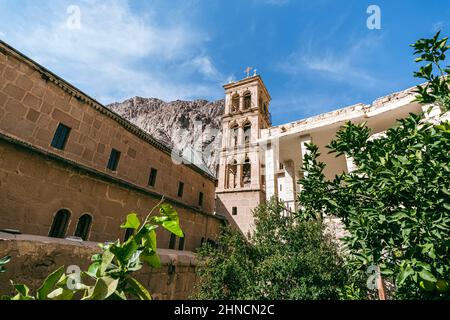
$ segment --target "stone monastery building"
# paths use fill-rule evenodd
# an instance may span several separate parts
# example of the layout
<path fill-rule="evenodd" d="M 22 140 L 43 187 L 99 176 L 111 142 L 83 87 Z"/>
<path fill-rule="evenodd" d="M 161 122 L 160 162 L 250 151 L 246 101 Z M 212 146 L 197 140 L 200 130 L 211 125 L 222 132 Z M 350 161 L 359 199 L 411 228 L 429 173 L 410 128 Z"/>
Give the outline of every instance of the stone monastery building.
<path fill-rule="evenodd" d="M 0 41 L 0 231 L 15 232 L 57 238 L 74 236 L 86 241 L 102 242 L 128 238 L 129 233 L 119 228 L 127 213 L 135 212 L 143 216 L 163 198 L 180 213 L 181 226 L 187 237 L 179 239 L 162 230 L 158 230 L 158 246 L 167 249 L 194 251 L 204 242 L 215 238 L 225 218 L 246 233 L 253 228 L 252 210 L 261 203 L 274 197 L 285 204 L 287 215 L 297 209 L 296 194 L 299 190 L 297 181 L 303 177 L 300 170 L 306 150 L 305 144 L 311 142 L 317 144 L 322 155 L 320 160 L 327 164 L 326 175 L 330 178 L 343 171 L 353 170 L 351 159 L 329 155 L 325 148 L 345 121 L 366 122 L 375 134 L 381 134 L 400 118 L 423 110 L 414 100 L 412 89 L 381 98 L 369 105 L 359 104 L 310 118 L 272 127 L 269 109 L 271 97 L 260 76 L 255 74 L 242 80 L 225 85 L 225 112 L 222 123 L 223 138 L 217 179 L 193 164 L 175 164 L 171 157 L 171 150 L 140 129 L 51 72 L 4 43 Z"/>
<path fill-rule="evenodd" d="M 177 165 L 172 161 L 171 150 L 154 139 L 145 132 L 119 116 L 59 77 L 4 43 L 0 41 L 0 231 L 61 238 L 73 236 L 95 242 L 113 241 L 126 238 L 130 235 L 120 227 L 128 213 L 135 212 L 144 218 L 155 205 L 161 201 L 162 197 L 178 211 L 185 238 L 178 239 L 164 230 L 158 230 L 158 244 L 159 248 L 193 251 L 204 242 L 215 238 L 224 219 L 214 214 L 216 178 L 193 165 L 185 164 Z"/>
<path fill-rule="evenodd" d="M 301 169 L 304 157 L 307 152 L 305 144 L 312 143 L 317 145 L 321 154 L 319 160 L 326 164 L 325 175 L 330 179 L 344 171 L 351 171 L 354 165 L 351 158 L 342 156 L 337 158 L 332 154 L 328 154 L 327 146 L 342 126 L 349 121 L 356 123 L 366 122 L 373 133 L 373 138 L 383 134 L 387 129 L 395 125 L 397 119 L 403 118 L 412 113 L 419 113 L 430 108 L 414 102 L 414 88 L 380 98 L 369 105 L 358 104 L 309 118 L 277 126 L 271 126 L 269 107 L 271 97 L 261 77 L 255 74 L 240 81 L 225 85 L 225 113 L 222 124 L 223 136 L 218 179 L 216 210 L 236 225 L 245 233 L 252 230 L 253 221 L 252 210 L 261 203 L 274 197 L 286 207 L 285 213 L 289 214 L 297 210 L 296 196 L 301 186 L 296 182 L 304 177 Z M 441 113 L 437 106 L 427 117 L 433 117 Z"/>

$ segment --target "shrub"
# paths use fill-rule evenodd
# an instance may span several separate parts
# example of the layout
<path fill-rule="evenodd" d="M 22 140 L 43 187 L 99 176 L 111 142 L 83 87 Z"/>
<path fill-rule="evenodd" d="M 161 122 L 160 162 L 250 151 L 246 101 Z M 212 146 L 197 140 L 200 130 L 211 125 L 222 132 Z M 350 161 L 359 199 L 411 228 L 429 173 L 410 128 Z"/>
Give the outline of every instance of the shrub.
<path fill-rule="evenodd" d="M 199 279 L 193 297 L 198 299 L 336 299 L 347 278 L 347 274 L 343 266 L 343 262 L 338 253 L 337 246 L 331 237 L 323 233 L 323 224 L 313 221 L 296 223 L 293 217 L 287 217 L 283 215 L 283 209 L 275 200 L 259 207 L 254 211 L 255 221 L 255 230 L 248 240 L 237 231 L 228 227 L 224 229 L 218 240 L 218 247 L 213 247 L 208 245 L 201 248 L 199 255 L 202 266 L 198 268 Z"/>

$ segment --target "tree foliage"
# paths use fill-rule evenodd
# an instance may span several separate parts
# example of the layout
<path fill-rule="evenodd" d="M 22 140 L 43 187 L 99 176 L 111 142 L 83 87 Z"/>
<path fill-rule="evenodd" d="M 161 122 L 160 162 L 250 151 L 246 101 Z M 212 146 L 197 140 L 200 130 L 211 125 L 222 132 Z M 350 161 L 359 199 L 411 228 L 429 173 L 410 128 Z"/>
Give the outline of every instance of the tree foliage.
<path fill-rule="evenodd" d="M 448 76 L 450 72 L 450 66 L 445 67 L 441 65 L 446 61 L 446 53 L 450 48 L 449 44 L 447 46 L 448 37 L 443 38 L 439 38 L 441 32 L 437 32 L 433 38 L 427 39 L 421 39 L 411 45 L 415 49 L 414 54 L 420 56 L 414 61 L 426 63 L 418 71 L 414 73 L 415 77 L 426 80 L 425 86 L 417 86 L 417 101 L 426 104 L 436 104 L 444 111 L 450 111 L 450 79 Z"/>
<path fill-rule="evenodd" d="M 322 224 L 313 221 L 296 223 L 293 217 L 285 216 L 282 207 L 276 201 L 272 201 L 267 204 L 259 206 L 254 212 L 255 220 L 255 230 L 248 240 L 241 234 L 229 226 L 224 230 L 219 238 L 217 247 L 207 246 L 202 247 L 199 253 L 201 265 L 198 269 L 199 280 L 193 297 L 198 299 L 337 299 L 339 290 L 345 284 L 347 275 L 343 268 L 341 259 L 338 254 L 337 246 L 332 240 L 331 236 L 324 234 Z"/>
<path fill-rule="evenodd" d="M 3 300 L 70 300 L 74 299 L 91 300 L 125 300 L 129 298 L 141 300 L 152 300 L 151 294 L 132 274 L 141 269 L 145 263 L 151 267 L 156 268 L 160 266 L 160 262 L 157 251 L 156 229 L 160 226 L 180 237 L 184 236 L 179 226 L 179 220 L 177 212 L 168 204 L 160 203 L 150 213 L 142 223 L 135 213 L 130 213 L 121 228 L 134 230 L 134 234 L 126 241 L 122 243 L 118 239 L 115 243 L 101 244 L 102 252 L 92 257 L 92 263 L 87 270 L 77 274 L 66 274 L 64 265 L 60 267 L 46 278 L 36 293 L 32 294 L 26 285 L 12 283 L 16 293 L 14 296 L 4 296 Z M 155 209 L 159 209 L 159 215 L 151 215 Z"/>
<path fill-rule="evenodd" d="M 324 214 L 340 217 L 351 235 L 344 239 L 350 256 L 349 264 L 356 273 L 364 274 L 370 265 L 380 266 L 382 274 L 396 285 L 396 298 L 438 299 L 450 297 L 448 289 L 450 278 L 450 140 L 450 123 L 445 121 L 435 124 L 424 121 L 421 115 L 411 115 L 399 121 L 396 126 L 387 130 L 385 136 L 370 140 L 371 130 L 364 124 L 347 123 L 328 147 L 337 156 L 345 155 L 352 157 L 357 167 L 354 172 L 342 174 L 327 182 L 322 173 L 324 165 L 317 160 L 318 154 L 316 145 L 309 145 L 310 155 L 306 159 L 303 170 L 311 172 L 301 183 L 304 187 L 298 198 L 302 206 L 299 216 L 304 219 L 318 217 Z M 439 33 L 431 39 L 421 39 L 413 46 L 421 57 L 417 60 L 430 62 L 414 75 L 429 80 L 427 85 L 418 87 L 417 100 L 423 103 L 434 103 L 448 111 L 449 91 L 447 74 L 448 67 L 444 70 L 440 65 L 445 56 L 447 38 L 439 39 Z M 433 76 L 433 65 L 441 71 L 441 77 Z"/>

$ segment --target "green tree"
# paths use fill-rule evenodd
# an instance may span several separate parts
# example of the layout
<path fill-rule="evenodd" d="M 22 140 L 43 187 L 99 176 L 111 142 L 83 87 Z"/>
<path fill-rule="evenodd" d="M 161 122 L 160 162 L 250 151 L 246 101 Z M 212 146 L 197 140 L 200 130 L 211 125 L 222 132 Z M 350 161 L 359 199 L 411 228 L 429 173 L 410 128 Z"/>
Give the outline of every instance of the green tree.
<path fill-rule="evenodd" d="M 422 115 L 411 115 L 386 132 L 385 136 L 375 140 L 369 140 L 372 131 L 363 124 L 347 123 L 329 145 L 330 151 L 341 157 L 344 153 L 353 158 L 357 167 L 356 171 L 339 175 L 329 182 L 323 176 L 324 165 L 317 161 L 317 147 L 309 144 L 311 154 L 302 169 L 313 173 L 301 182 L 303 190 L 298 197 L 302 206 L 299 216 L 303 219 L 309 219 L 326 214 L 341 218 L 350 235 L 344 239 L 349 253 L 348 263 L 356 274 L 364 275 L 370 265 L 380 266 L 383 276 L 396 284 L 395 298 L 428 299 L 449 298 L 450 264 L 450 157 L 450 123 L 445 121 L 435 124 L 424 121 Z M 430 62 L 414 75 L 429 81 L 426 86 L 418 86 L 416 99 L 422 103 L 435 103 L 444 111 L 448 110 L 449 92 L 448 69 L 440 66 L 445 57 L 447 38 L 439 39 L 439 33 L 431 39 L 421 39 L 413 46 L 421 57 L 417 60 Z M 435 66 L 440 72 L 439 76 L 432 75 Z M 315 197 L 320 200 L 314 202 Z"/>
<path fill-rule="evenodd" d="M 426 84 L 423 86 L 417 86 L 417 101 L 422 103 L 438 105 L 444 112 L 450 110 L 450 79 L 448 76 L 450 72 L 450 66 L 445 67 L 441 65 L 446 61 L 446 52 L 449 50 L 450 46 L 447 45 L 448 37 L 443 38 L 439 38 L 441 32 L 437 32 L 433 38 L 427 39 L 421 39 L 411 45 L 415 49 L 414 54 L 420 56 L 414 61 L 426 63 L 418 70 L 420 71 L 414 73 L 415 77 L 426 80 Z"/>
<path fill-rule="evenodd" d="M 229 227 L 224 230 L 219 238 L 217 247 L 207 246 L 202 247 L 199 253 L 201 265 L 198 269 L 199 280 L 193 298 L 200 299 L 338 299 L 339 289 L 343 287 L 346 282 L 347 274 L 343 268 L 342 260 L 339 256 L 337 246 L 330 235 L 324 234 L 322 224 L 315 221 L 296 223 L 294 218 L 283 214 L 284 208 L 274 200 L 267 204 L 259 206 L 254 212 L 255 220 L 255 230 L 248 240 L 237 231 Z"/>
<path fill-rule="evenodd" d="M 196 271 L 199 279 L 196 283 L 193 294 L 191 298 L 201 300 L 222 300 L 245 299 L 250 299 L 252 294 L 250 289 L 253 285 L 251 273 L 254 267 L 252 247 L 241 233 L 234 228 L 225 225 L 222 229 L 216 243 L 219 245 L 204 244 L 199 250 L 197 257 L 199 261 L 199 265 Z"/>

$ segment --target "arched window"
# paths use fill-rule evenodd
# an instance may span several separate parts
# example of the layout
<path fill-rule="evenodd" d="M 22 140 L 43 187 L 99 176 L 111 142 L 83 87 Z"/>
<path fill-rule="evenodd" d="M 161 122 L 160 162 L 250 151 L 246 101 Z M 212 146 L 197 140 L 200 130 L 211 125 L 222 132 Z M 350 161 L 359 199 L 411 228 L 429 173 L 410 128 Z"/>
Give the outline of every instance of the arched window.
<path fill-rule="evenodd" d="M 249 92 L 245 93 L 244 98 L 244 107 L 243 105 L 244 110 L 247 110 L 251 108 L 251 94 L 252 93 Z"/>
<path fill-rule="evenodd" d="M 240 98 L 238 94 L 234 94 L 236 95 L 233 95 L 232 100 L 231 109 L 231 113 L 235 113 L 239 111 Z"/>
<path fill-rule="evenodd" d="M 233 147 L 237 147 L 238 143 L 238 138 L 239 128 L 237 124 L 234 124 L 230 129 L 230 145 L 233 149 Z"/>
<path fill-rule="evenodd" d="M 247 158 L 246 159 L 243 166 L 243 174 L 242 179 L 244 187 L 247 187 L 251 185 L 251 167 L 250 160 L 251 159 Z"/>
<path fill-rule="evenodd" d="M 75 233 L 75 236 L 80 238 L 86 241 L 88 238 L 90 227 L 91 227 L 92 219 L 91 215 L 87 214 L 84 214 L 79 218 Z"/>
<path fill-rule="evenodd" d="M 227 187 L 228 188 L 236 188 L 237 186 L 237 161 L 235 160 L 230 164 L 228 165 L 227 176 L 228 174 Z"/>
<path fill-rule="evenodd" d="M 251 140 L 251 123 L 247 122 L 249 123 L 244 124 L 244 144 L 246 145 L 250 144 Z"/>
<path fill-rule="evenodd" d="M 64 238 L 66 233 L 67 228 L 70 217 L 70 212 L 64 209 L 57 212 L 53 219 L 52 225 L 49 233 L 49 237 L 58 238 Z"/>

